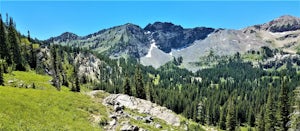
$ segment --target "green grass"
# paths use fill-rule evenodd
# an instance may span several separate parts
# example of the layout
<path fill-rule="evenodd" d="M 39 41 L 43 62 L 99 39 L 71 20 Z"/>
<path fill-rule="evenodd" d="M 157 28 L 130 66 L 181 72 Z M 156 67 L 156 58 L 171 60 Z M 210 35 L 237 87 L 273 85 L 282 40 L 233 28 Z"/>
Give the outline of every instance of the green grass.
<path fill-rule="evenodd" d="M 56 89 L 55 87 L 50 84 L 50 80 L 53 79 L 49 76 L 36 74 L 36 73 L 32 71 L 28 72 L 14 71 L 13 72 L 8 74 L 4 74 L 4 77 L 5 85 L 9 86 L 16 87 L 32 88 L 33 82 L 35 85 L 36 89 Z"/>
<path fill-rule="evenodd" d="M 91 98 L 85 95 L 80 93 L 76 93 L 61 91 L 61 92 L 54 90 L 37 90 L 31 89 L 15 88 L 4 86 L 0 86 L 0 130 L 100 130 L 99 126 L 92 125 L 90 114 L 102 114 L 99 111 L 101 105 L 92 102 Z M 106 115 L 105 113 L 101 115 Z"/>

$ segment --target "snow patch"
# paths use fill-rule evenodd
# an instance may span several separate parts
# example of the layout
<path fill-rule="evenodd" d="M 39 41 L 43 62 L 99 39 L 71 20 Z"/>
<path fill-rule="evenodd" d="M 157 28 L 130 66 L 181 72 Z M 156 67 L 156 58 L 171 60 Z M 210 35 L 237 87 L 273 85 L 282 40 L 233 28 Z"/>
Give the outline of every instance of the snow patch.
<path fill-rule="evenodd" d="M 157 48 L 156 43 L 154 39 L 152 39 L 151 42 L 152 42 L 149 50 L 146 56 L 144 56 L 149 58 L 152 57 L 152 52 L 153 48 Z"/>
<path fill-rule="evenodd" d="M 146 32 L 143 33 L 145 34 L 150 34 L 152 32 L 148 31 Z"/>
<path fill-rule="evenodd" d="M 275 36 L 282 35 L 286 35 L 288 33 L 286 32 L 281 32 L 277 33 L 269 32 L 271 35 Z"/>

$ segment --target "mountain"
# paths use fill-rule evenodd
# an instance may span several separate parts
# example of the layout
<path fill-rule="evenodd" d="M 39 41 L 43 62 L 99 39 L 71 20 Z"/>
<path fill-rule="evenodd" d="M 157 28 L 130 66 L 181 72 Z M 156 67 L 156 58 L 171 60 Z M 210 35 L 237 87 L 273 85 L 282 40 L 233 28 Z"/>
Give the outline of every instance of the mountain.
<path fill-rule="evenodd" d="M 293 54 L 297 52 L 300 48 L 300 22 L 300 18 L 294 17 L 289 15 L 285 15 L 264 24 L 251 26 L 244 29 L 242 31 L 247 34 L 255 34 L 256 37 L 261 39 L 261 41 L 264 41 L 268 43 L 268 46 L 281 49 L 286 52 L 293 53 Z"/>
<path fill-rule="evenodd" d="M 86 36 L 80 37 L 74 34 L 67 32 L 57 37 L 53 37 L 47 40 L 48 43 L 66 45 L 85 47 L 104 54 L 112 58 L 127 57 L 139 58 L 140 62 L 144 65 L 150 65 L 157 68 L 172 60 L 179 57 L 183 57 L 183 63 L 181 64 L 184 68 L 191 69 L 195 67 L 192 63 L 199 61 L 199 58 L 207 55 L 209 51 L 214 51 L 215 55 L 232 55 L 238 52 L 243 53 L 252 50 L 259 50 L 261 47 L 266 46 L 272 48 L 278 48 L 290 53 L 296 53 L 299 47 L 300 37 L 300 19 L 296 17 L 285 15 L 264 24 L 251 26 L 241 30 L 223 29 L 215 29 L 206 27 L 184 28 L 182 26 L 167 22 L 157 22 L 150 24 L 143 28 L 133 24 L 127 24 L 106 29 L 100 31 Z"/>
<path fill-rule="evenodd" d="M 191 29 L 185 29 L 181 26 L 166 22 L 162 23 L 163 22 L 156 22 L 153 24 L 148 24 L 144 29 L 147 33 L 152 35 L 153 41 L 154 39 L 158 48 L 167 53 L 171 53 L 171 49 L 175 49 L 184 48 L 189 46 L 196 40 L 198 40 L 206 38 L 210 33 L 214 31 L 214 29 L 213 28 L 199 27 Z"/>

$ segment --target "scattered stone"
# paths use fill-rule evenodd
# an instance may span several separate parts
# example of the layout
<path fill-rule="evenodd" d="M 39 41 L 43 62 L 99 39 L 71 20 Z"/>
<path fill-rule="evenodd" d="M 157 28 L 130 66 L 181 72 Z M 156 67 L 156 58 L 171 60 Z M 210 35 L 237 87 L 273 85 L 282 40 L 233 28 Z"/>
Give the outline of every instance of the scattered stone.
<path fill-rule="evenodd" d="M 143 118 L 139 116 L 138 117 L 137 115 L 136 120 L 141 121 L 139 120 L 143 120 Z"/>
<path fill-rule="evenodd" d="M 117 124 L 117 121 L 118 120 L 114 119 L 108 123 L 110 124 L 108 125 L 113 126 Z"/>
<path fill-rule="evenodd" d="M 151 123 L 153 120 L 152 116 L 148 116 L 144 118 L 145 123 Z"/>
<path fill-rule="evenodd" d="M 15 81 L 11 80 L 8 80 L 8 83 L 13 83 Z"/>
<path fill-rule="evenodd" d="M 126 124 L 122 126 L 120 130 L 123 131 L 139 131 L 139 127 L 129 124 Z"/>
<path fill-rule="evenodd" d="M 113 119 L 117 119 L 117 116 L 114 114 L 110 115 L 109 117 Z"/>
<path fill-rule="evenodd" d="M 116 105 L 114 105 L 114 110 L 115 112 L 122 111 L 124 108 L 124 106 Z"/>
<path fill-rule="evenodd" d="M 161 128 L 163 127 L 159 124 L 156 124 L 155 127 L 160 129 Z"/>

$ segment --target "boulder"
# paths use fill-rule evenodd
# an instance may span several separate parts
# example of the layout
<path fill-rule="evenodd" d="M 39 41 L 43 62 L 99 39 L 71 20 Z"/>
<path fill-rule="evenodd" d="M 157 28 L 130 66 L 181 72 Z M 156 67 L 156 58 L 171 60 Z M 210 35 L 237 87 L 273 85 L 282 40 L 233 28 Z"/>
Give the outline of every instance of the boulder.
<path fill-rule="evenodd" d="M 123 131 L 139 131 L 139 127 L 132 125 L 128 123 L 126 124 L 125 124 L 122 126 L 120 130 Z"/>
<path fill-rule="evenodd" d="M 153 120 L 152 116 L 148 116 L 144 118 L 145 123 L 151 123 Z"/>
<path fill-rule="evenodd" d="M 114 119 L 108 123 L 110 124 L 108 125 L 113 126 L 117 124 L 117 121 L 118 120 Z"/>
<path fill-rule="evenodd" d="M 110 115 L 109 117 L 113 119 L 117 119 L 117 116 L 114 114 Z"/>
<path fill-rule="evenodd" d="M 149 101 L 137 98 L 123 94 L 111 94 L 103 100 L 103 104 L 106 105 L 112 105 L 116 107 L 115 110 L 116 109 L 121 109 L 119 105 L 123 105 L 127 108 L 131 109 L 132 110 L 136 110 L 140 113 L 144 114 L 148 114 L 152 116 L 163 120 L 167 123 L 174 126 L 180 126 L 180 120 L 178 116 L 173 112 L 165 107 L 162 107 L 154 103 L 152 103 Z M 116 105 L 116 103 L 118 103 L 117 106 Z"/>
<path fill-rule="evenodd" d="M 156 124 L 155 127 L 160 129 L 161 128 L 163 127 L 159 124 Z"/>

